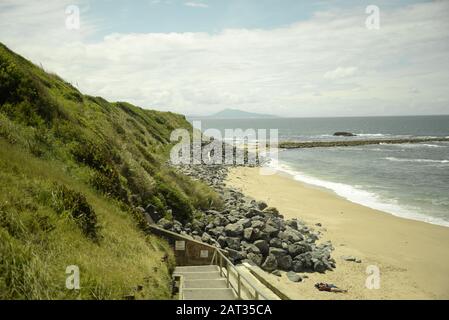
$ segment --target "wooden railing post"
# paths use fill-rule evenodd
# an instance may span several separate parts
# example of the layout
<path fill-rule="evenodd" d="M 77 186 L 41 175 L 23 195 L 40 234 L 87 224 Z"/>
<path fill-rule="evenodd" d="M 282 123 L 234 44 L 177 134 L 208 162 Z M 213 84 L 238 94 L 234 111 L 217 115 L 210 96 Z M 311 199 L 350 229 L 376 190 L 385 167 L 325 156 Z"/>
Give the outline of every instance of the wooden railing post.
<path fill-rule="evenodd" d="M 229 264 L 227 261 L 226 266 L 226 270 L 227 276 L 226 274 L 227 280 L 227 286 L 229 289 L 230 285 L 230 271 Z"/>
<path fill-rule="evenodd" d="M 241 293 L 241 277 L 239 272 L 238 275 L 238 297 L 241 301 L 242 298 Z"/>
<path fill-rule="evenodd" d="M 219 264 L 220 270 L 220 276 L 224 275 L 223 274 L 223 269 L 222 271 L 223 265 L 223 258 L 221 252 L 220 253 L 220 260 Z"/>

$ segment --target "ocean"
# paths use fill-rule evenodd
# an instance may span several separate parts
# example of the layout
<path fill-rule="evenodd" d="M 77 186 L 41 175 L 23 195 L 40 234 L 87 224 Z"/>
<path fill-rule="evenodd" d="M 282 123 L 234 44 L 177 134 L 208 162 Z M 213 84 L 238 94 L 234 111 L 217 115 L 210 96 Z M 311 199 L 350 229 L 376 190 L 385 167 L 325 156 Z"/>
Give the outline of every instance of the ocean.
<path fill-rule="evenodd" d="M 449 142 L 427 142 L 421 143 L 390 145 L 371 145 L 352 147 L 340 147 L 284 150 L 280 152 L 277 169 L 290 175 L 295 179 L 308 184 L 328 189 L 351 201 L 401 217 L 449 227 Z M 384 139 L 426 137 L 449 137 L 449 116 L 407 116 L 405 117 L 358 117 L 336 118 L 284 118 L 262 119 L 201 119 L 202 130 L 213 128 L 222 132 L 226 129 L 279 129 L 279 141 L 320 141 L 358 139 Z M 342 131 L 356 133 L 357 137 L 334 137 L 333 132 Z"/>

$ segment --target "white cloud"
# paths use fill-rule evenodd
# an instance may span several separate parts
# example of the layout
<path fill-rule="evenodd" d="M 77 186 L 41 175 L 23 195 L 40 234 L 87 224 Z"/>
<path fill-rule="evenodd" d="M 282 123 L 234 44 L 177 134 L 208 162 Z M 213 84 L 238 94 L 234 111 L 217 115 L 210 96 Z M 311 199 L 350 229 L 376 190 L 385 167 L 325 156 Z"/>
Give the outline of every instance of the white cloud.
<path fill-rule="evenodd" d="M 335 70 L 329 71 L 324 74 L 324 78 L 326 79 L 333 80 L 344 78 L 346 78 L 354 75 L 357 71 L 357 67 L 337 67 Z"/>
<path fill-rule="evenodd" d="M 258 112 L 297 116 L 314 116 L 404 114 L 449 113 L 449 94 L 446 87 L 449 82 L 449 2 L 434 2 L 409 6 L 393 11 L 381 10 L 381 30 L 367 30 L 364 24 L 366 16 L 363 8 L 346 11 L 318 13 L 308 20 L 280 28 L 265 30 L 231 29 L 216 34 L 200 33 L 180 33 L 112 34 L 99 41 L 88 41 L 88 36 L 95 28 L 88 21 L 83 23 L 79 33 L 68 33 L 63 26 L 59 1 L 49 2 L 58 9 L 51 9 L 50 5 L 37 16 L 27 17 L 33 10 L 26 6 L 15 6 L 16 1 L 9 0 L 10 8 L 0 6 L 0 39 L 15 50 L 73 83 L 78 83 L 82 91 L 112 100 L 130 101 L 141 106 L 190 114 L 207 114 L 229 107 Z"/>
<path fill-rule="evenodd" d="M 196 2 L 187 2 L 183 4 L 185 4 L 185 6 L 186 6 L 198 8 L 207 8 L 210 6 L 204 3 Z"/>

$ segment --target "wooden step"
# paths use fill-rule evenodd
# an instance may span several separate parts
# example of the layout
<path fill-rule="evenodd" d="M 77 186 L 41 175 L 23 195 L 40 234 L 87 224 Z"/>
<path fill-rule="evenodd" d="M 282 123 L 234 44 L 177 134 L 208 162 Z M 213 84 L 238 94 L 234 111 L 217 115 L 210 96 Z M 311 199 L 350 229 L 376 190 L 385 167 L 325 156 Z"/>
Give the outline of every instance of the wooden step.
<path fill-rule="evenodd" d="M 174 273 L 193 272 L 208 272 L 219 271 L 219 267 L 215 265 L 205 265 L 203 266 L 180 266 L 176 267 Z"/>
<path fill-rule="evenodd" d="M 222 288 L 211 289 L 199 288 L 194 289 L 184 289 L 182 294 L 183 296 L 183 300 L 236 300 L 236 296 L 233 290 L 229 288 L 224 289 Z"/>
<path fill-rule="evenodd" d="M 183 288 L 188 289 L 196 289 L 201 288 L 212 289 L 214 288 L 216 289 L 223 288 L 221 289 L 228 288 L 226 279 L 201 279 L 199 280 L 185 280 L 183 284 Z"/>

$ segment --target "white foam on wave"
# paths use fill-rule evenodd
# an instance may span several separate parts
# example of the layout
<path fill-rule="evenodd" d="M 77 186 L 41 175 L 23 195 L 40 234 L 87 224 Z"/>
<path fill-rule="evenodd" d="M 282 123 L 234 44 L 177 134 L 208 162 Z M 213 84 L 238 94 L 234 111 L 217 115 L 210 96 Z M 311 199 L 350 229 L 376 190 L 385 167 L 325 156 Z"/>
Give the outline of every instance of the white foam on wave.
<path fill-rule="evenodd" d="M 412 209 L 406 208 L 398 204 L 397 200 L 391 199 L 388 200 L 382 199 L 374 193 L 364 190 L 359 187 L 355 187 L 347 184 L 323 180 L 292 169 L 287 164 L 271 161 L 267 165 L 281 172 L 283 172 L 291 176 L 294 180 L 315 186 L 321 187 L 332 191 L 341 197 L 358 204 L 403 218 L 420 221 L 441 226 L 449 227 L 449 221 L 434 217 L 418 213 L 416 208 Z"/>
<path fill-rule="evenodd" d="M 425 159 L 414 159 L 400 158 L 390 157 L 386 157 L 385 160 L 387 160 L 395 162 L 405 162 L 424 163 L 435 163 L 444 164 L 449 163 L 449 160 L 443 160 Z"/>
<path fill-rule="evenodd" d="M 420 144 L 423 146 L 433 148 L 443 148 L 446 146 L 431 144 Z"/>
<path fill-rule="evenodd" d="M 360 134 L 356 134 L 356 136 L 365 137 L 382 137 L 391 136 L 391 134 L 374 133 L 368 133 L 364 134 L 362 133 L 358 133 Z"/>
<path fill-rule="evenodd" d="M 393 147 L 404 148 L 444 148 L 447 146 L 433 144 L 415 143 L 394 144 L 381 143 L 379 144 L 381 145 L 385 145 Z"/>

